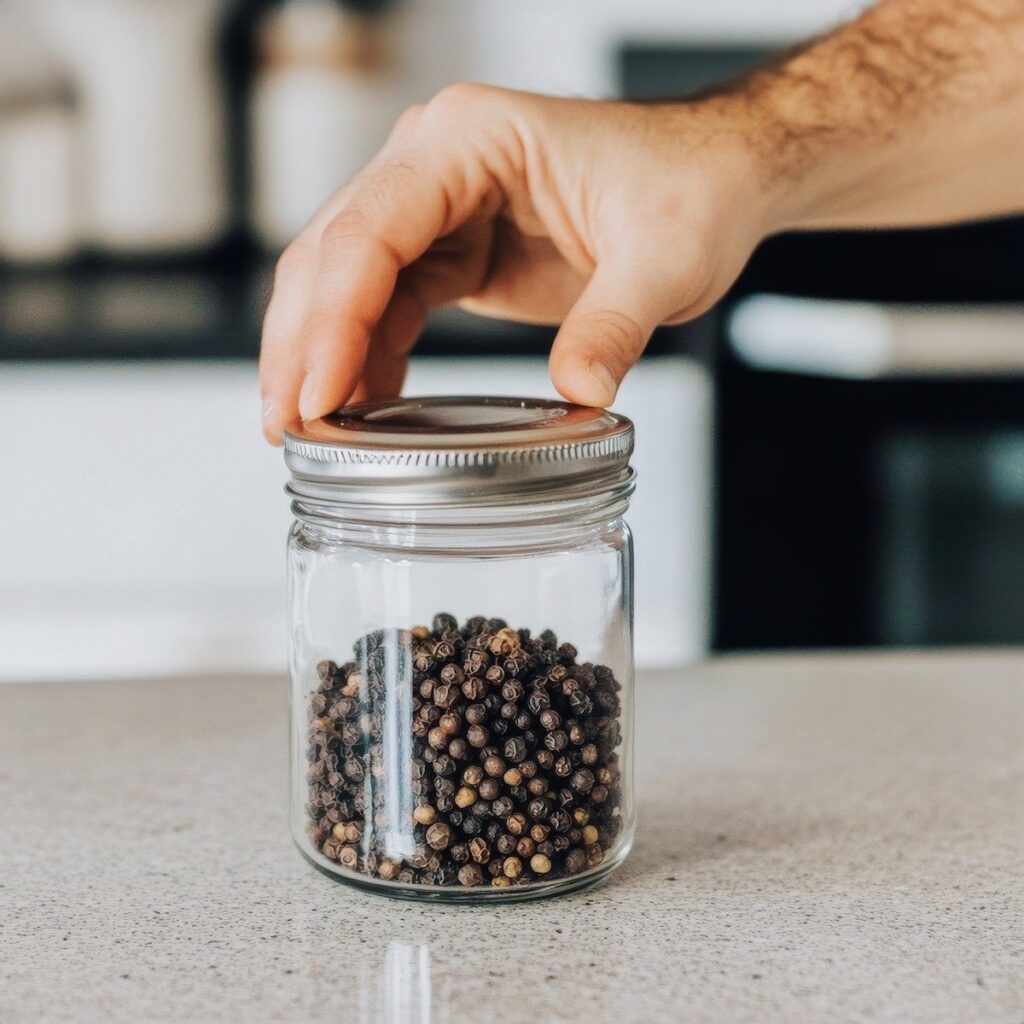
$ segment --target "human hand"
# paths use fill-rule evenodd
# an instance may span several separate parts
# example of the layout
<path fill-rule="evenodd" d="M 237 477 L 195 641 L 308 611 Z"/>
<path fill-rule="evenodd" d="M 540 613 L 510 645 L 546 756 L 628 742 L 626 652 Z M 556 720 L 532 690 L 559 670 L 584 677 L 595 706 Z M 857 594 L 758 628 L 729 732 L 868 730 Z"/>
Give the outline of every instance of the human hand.
<path fill-rule="evenodd" d="M 705 312 L 727 290 L 758 243 L 775 228 L 773 194 L 736 111 L 722 109 L 729 99 L 659 106 L 560 99 L 475 85 L 458 85 L 444 90 L 425 106 L 408 109 L 373 162 L 327 202 L 280 258 L 264 326 L 260 366 L 264 432 L 273 444 L 295 418 L 314 419 L 352 400 L 395 396 L 401 387 L 409 354 L 430 308 L 455 302 L 474 312 L 526 322 L 561 324 L 550 355 L 551 378 L 562 396 L 575 403 L 606 407 L 657 325 L 684 321 Z"/>

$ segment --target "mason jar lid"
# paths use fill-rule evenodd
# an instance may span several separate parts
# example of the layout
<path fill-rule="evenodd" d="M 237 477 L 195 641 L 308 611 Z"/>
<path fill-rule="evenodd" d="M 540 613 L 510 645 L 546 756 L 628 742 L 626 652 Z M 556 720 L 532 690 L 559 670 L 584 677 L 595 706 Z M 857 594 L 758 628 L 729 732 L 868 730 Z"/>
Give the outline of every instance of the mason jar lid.
<path fill-rule="evenodd" d="M 605 410 L 533 398 L 450 396 L 370 402 L 346 407 L 324 417 L 292 426 L 284 435 L 285 460 L 293 478 L 288 490 L 296 496 L 354 503 L 432 505 L 485 503 L 494 499 L 532 501 L 554 492 L 591 493 L 633 486 L 629 463 L 635 432 L 629 419 Z"/>

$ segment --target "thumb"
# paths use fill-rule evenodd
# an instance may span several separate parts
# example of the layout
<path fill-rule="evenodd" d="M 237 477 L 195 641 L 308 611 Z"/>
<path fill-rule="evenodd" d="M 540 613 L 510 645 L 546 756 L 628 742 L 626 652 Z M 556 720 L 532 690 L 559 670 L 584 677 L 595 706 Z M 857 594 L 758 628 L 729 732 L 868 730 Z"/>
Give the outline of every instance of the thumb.
<path fill-rule="evenodd" d="M 653 331 L 679 303 L 660 293 L 669 289 L 654 287 L 633 269 L 598 266 L 585 289 L 563 322 L 552 347 L 549 364 L 550 374 L 555 387 L 567 400 L 582 405 L 604 407 L 612 404 L 622 379 L 642 353 Z"/>

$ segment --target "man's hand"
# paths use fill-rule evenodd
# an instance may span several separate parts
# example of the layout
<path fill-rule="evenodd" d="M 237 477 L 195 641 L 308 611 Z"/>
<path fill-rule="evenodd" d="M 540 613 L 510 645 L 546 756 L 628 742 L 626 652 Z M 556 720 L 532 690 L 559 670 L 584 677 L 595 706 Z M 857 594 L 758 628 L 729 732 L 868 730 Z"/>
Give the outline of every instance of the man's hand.
<path fill-rule="evenodd" d="M 398 394 L 408 354 L 430 308 L 457 301 L 472 311 L 524 321 L 561 324 L 550 359 L 552 380 L 566 399 L 583 404 L 606 406 L 657 325 L 696 317 L 723 295 L 761 239 L 779 230 L 940 223 L 1021 210 L 1024 199 L 1024 0 L 883 0 L 874 8 L 820 41 L 701 100 L 654 106 L 556 99 L 473 85 L 451 86 L 425 106 L 408 110 L 375 160 L 324 206 L 281 258 L 265 323 L 261 361 L 265 434 L 275 444 L 288 422 L 320 416 L 353 399 Z"/>
<path fill-rule="evenodd" d="M 754 155 L 731 124 L 711 109 L 563 100 L 468 84 L 446 89 L 426 106 L 407 110 L 375 160 L 326 204 L 280 259 L 264 329 L 261 365 L 265 433 L 275 443 L 287 422 L 320 416 L 352 399 L 399 394 L 409 353 L 430 308 L 455 301 L 475 312 L 533 323 L 561 323 L 551 355 L 552 380 L 566 399 L 586 405 L 607 406 L 656 325 L 686 320 L 708 309 L 727 289 L 771 226 L 770 201 Z"/>

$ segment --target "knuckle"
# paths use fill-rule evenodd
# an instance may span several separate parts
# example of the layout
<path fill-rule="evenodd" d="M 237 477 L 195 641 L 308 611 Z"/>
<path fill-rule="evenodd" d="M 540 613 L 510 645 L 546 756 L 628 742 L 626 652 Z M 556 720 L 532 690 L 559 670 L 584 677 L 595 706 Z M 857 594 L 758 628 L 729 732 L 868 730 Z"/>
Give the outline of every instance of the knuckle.
<path fill-rule="evenodd" d="M 646 333 L 637 321 L 623 312 L 610 310 L 589 313 L 583 318 L 584 326 L 591 329 L 598 340 L 595 347 L 599 347 L 603 356 L 612 360 L 620 367 L 627 368 L 633 364 L 646 344 Z"/>
<path fill-rule="evenodd" d="M 406 132 L 413 129 L 419 123 L 423 116 L 426 109 L 425 104 L 418 104 L 407 107 L 399 116 L 392 132 L 392 137 Z"/>
<path fill-rule="evenodd" d="M 469 110 L 473 109 L 494 92 L 493 87 L 467 82 L 459 82 L 447 86 L 438 92 L 428 103 L 427 111 L 443 118 L 459 116 L 464 116 Z"/>
<path fill-rule="evenodd" d="M 305 245 L 297 241 L 292 241 L 281 253 L 276 261 L 274 273 L 275 284 L 291 282 L 307 262 L 308 256 Z"/>

